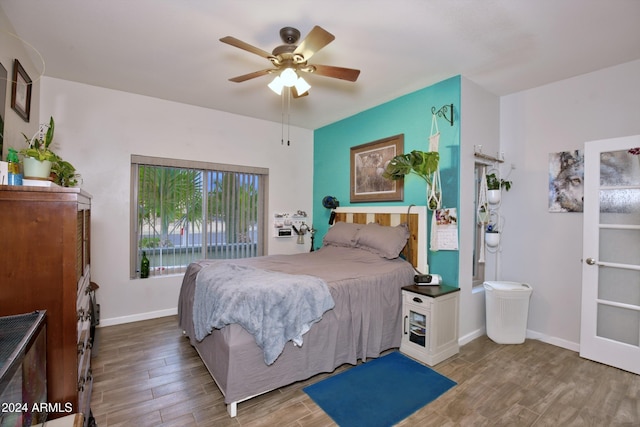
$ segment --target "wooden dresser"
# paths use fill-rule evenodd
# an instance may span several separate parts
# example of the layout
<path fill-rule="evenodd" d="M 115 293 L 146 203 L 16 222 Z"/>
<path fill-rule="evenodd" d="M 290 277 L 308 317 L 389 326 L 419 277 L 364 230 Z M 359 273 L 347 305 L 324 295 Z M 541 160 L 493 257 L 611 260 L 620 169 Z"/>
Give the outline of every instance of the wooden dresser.
<path fill-rule="evenodd" d="M 50 419 L 77 413 L 84 413 L 84 425 L 88 424 L 90 416 L 90 400 L 93 381 L 91 371 L 90 256 L 90 218 L 91 196 L 80 189 L 55 187 L 0 186 L 0 244 L 2 248 L 0 259 L 0 316 L 19 314 L 37 310 L 46 310 L 47 338 L 47 400 L 53 408 L 60 407 L 63 411 L 49 414 Z"/>

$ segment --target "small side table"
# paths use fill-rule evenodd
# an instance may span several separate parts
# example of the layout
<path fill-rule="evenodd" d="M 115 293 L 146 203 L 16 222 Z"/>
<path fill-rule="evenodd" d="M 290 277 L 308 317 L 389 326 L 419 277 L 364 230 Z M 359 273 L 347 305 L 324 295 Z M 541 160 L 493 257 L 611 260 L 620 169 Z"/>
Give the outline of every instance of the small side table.
<path fill-rule="evenodd" d="M 459 288 L 444 285 L 434 286 L 424 286 L 410 285 L 402 288 L 403 300 L 403 327 L 400 351 L 405 354 L 431 366 L 435 365 L 459 352 L 458 333 L 459 305 Z"/>

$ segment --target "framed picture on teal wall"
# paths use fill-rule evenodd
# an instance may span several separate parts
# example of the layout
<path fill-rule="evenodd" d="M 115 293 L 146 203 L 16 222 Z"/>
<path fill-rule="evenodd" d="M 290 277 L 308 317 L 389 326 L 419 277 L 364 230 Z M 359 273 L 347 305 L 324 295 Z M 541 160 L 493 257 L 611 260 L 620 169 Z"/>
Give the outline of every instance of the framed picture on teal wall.
<path fill-rule="evenodd" d="M 400 134 L 368 143 L 352 147 L 350 151 L 350 202 L 403 201 L 404 180 L 389 180 L 382 177 L 384 171 L 388 162 L 396 156 L 403 153 L 404 147 L 404 135 Z"/>
<path fill-rule="evenodd" d="M 32 81 L 18 60 L 19 59 L 15 59 L 13 73 L 12 88 L 11 107 L 25 122 L 29 122 L 30 118 L 30 112 L 32 88 Z"/>

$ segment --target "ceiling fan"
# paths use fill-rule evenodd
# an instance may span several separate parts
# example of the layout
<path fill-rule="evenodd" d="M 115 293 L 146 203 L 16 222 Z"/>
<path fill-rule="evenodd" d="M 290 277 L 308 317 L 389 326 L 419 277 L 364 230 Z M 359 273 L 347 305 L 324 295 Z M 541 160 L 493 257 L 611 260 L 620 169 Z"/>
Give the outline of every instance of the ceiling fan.
<path fill-rule="evenodd" d="M 268 86 L 280 95 L 284 87 L 290 87 L 294 97 L 306 96 L 310 87 L 299 74 L 308 73 L 355 82 L 360 74 L 360 70 L 326 65 L 310 64 L 309 61 L 314 54 L 334 40 L 335 36 L 316 25 L 303 40 L 297 45 L 300 35 L 300 31 L 292 27 L 285 27 L 280 30 L 280 36 L 284 44 L 277 47 L 270 53 L 230 36 L 222 37 L 219 41 L 255 54 L 267 59 L 271 62 L 274 68 L 270 68 L 231 78 L 230 81 L 238 83 L 269 74 L 277 74 L 276 78 Z"/>

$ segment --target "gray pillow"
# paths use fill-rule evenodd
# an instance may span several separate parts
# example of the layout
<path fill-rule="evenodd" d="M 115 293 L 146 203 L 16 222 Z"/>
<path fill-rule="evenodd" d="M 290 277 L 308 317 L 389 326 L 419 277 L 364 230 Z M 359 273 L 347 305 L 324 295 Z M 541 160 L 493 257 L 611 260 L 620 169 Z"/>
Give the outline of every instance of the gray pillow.
<path fill-rule="evenodd" d="M 397 258 L 407 242 L 409 235 L 408 227 L 404 224 L 392 227 L 390 226 L 383 226 L 376 223 L 370 223 L 358 230 L 356 237 L 356 247 L 367 250 L 387 259 L 392 259 Z"/>
<path fill-rule="evenodd" d="M 323 239 L 323 245 L 346 247 L 355 247 L 356 242 L 355 238 L 357 231 L 365 225 L 361 224 L 340 222 L 336 222 L 333 226 L 329 228 Z"/>

